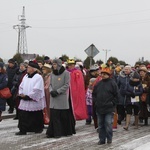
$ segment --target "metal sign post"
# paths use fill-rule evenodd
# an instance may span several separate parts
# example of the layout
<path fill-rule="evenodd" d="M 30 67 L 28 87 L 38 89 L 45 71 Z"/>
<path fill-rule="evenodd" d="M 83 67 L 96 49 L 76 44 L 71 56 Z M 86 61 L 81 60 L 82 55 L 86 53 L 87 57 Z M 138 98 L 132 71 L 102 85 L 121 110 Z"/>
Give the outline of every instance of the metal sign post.
<path fill-rule="evenodd" d="M 94 46 L 96 45 L 92 44 L 85 50 L 85 52 L 90 58 L 90 67 L 92 65 L 92 61 L 95 56 L 99 53 L 99 50 Z"/>

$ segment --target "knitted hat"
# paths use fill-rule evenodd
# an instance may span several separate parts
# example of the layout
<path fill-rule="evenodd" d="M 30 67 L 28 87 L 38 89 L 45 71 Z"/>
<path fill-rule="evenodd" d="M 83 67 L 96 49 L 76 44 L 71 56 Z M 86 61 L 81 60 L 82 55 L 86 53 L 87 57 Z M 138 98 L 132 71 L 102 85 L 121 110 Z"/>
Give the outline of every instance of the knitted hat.
<path fill-rule="evenodd" d="M 34 61 L 29 61 L 28 67 L 29 66 L 31 66 L 32 67 L 40 70 L 38 63 Z"/>
<path fill-rule="evenodd" d="M 3 68 L 4 67 L 4 63 L 2 62 L 0 62 L 0 68 Z"/>
<path fill-rule="evenodd" d="M 95 83 L 93 82 L 97 79 L 95 78 L 91 78 L 90 81 L 91 83 Z"/>
<path fill-rule="evenodd" d="M 20 63 L 20 66 L 22 66 L 26 67 L 26 64 L 24 63 Z"/>
<path fill-rule="evenodd" d="M 15 60 L 12 58 L 8 60 L 8 64 L 9 63 L 15 64 Z"/>
<path fill-rule="evenodd" d="M 142 67 L 140 68 L 139 69 L 139 73 L 141 71 L 148 72 L 147 68 L 146 67 Z"/>
<path fill-rule="evenodd" d="M 140 79 L 140 76 L 138 72 L 136 71 L 135 70 L 131 77 L 131 79 Z"/>
<path fill-rule="evenodd" d="M 48 61 L 50 58 L 47 56 L 45 56 L 44 59 L 44 61 Z"/>

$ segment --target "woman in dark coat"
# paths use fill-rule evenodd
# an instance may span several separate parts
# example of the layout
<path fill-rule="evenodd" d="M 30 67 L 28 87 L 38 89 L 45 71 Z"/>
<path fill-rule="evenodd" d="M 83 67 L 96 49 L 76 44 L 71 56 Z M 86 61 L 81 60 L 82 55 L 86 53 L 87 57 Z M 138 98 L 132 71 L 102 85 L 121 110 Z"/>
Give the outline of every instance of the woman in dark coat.
<path fill-rule="evenodd" d="M 132 113 L 133 112 L 134 112 L 135 122 L 134 121 L 135 129 L 138 129 L 139 112 L 140 110 L 140 101 L 139 97 L 141 96 L 143 92 L 143 88 L 140 80 L 140 75 L 135 71 L 131 77 L 124 90 L 123 89 L 121 95 L 126 95 L 126 104 L 125 102 L 126 108 L 126 124 L 123 128 L 127 131 L 129 126 Z"/>
<path fill-rule="evenodd" d="M 20 101 L 18 97 L 17 97 L 19 86 L 22 81 L 23 78 L 27 72 L 26 67 L 24 63 L 21 63 L 19 68 L 16 72 L 15 76 L 14 76 L 12 84 L 13 84 L 13 87 L 11 88 L 11 92 L 13 96 L 13 100 L 16 110 L 16 115 L 14 119 L 18 119 L 18 108 Z"/>
<path fill-rule="evenodd" d="M 141 103 L 140 104 L 141 109 L 139 115 L 140 119 L 144 119 L 144 125 L 146 125 L 147 127 L 148 123 L 148 118 L 150 115 L 150 114 L 147 108 L 149 95 L 150 95 L 150 78 L 147 72 L 148 72 L 146 67 L 141 67 L 139 70 L 140 78 L 141 76 L 141 81 L 143 88 L 143 93 L 141 97 L 140 98 Z"/>
<path fill-rule="evenodd" d="M 1 61 L 0 64 L 0 90 L 5 89 L 3 88 L 7 87 L 7 84 L 8 80 L 6 72 L 4 68 L 4 65 Z M 0 121 L 2 121 L 2 111 L 5 111 L 6 107 L 6 99 L 0 97 Z"/>

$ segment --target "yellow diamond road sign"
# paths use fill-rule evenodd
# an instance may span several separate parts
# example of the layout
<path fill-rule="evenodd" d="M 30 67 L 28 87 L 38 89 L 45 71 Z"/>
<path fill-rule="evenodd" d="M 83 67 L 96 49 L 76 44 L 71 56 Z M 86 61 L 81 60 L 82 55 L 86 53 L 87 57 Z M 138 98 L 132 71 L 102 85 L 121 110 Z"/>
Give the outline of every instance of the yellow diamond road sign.
<path fill-rule="evenodd" d="M 95 57 L 99 52 L 99 50 L 94 46 L 96 45 L 92 44 L 85 50 L 85 53 L 90 57 Z"/>

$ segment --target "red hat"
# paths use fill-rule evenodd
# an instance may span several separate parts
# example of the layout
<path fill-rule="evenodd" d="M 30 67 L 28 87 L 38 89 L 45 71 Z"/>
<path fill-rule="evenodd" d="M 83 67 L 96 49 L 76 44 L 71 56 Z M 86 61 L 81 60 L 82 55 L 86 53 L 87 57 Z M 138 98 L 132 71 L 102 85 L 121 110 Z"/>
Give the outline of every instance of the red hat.
<path fill-rule="evenodd" d="M 150 64 L 149 65 L 148 63 L 147 68 L 150 68 Z"/>

